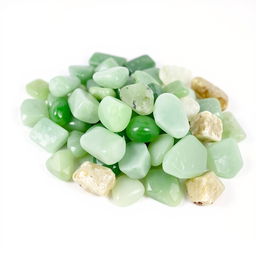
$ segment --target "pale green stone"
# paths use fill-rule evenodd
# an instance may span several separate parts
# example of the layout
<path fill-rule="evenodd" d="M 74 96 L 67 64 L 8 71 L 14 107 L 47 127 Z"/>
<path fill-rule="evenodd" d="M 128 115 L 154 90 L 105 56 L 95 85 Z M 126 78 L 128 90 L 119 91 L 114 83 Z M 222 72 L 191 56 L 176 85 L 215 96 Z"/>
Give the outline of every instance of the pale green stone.
<path fill-rule="evenodd" d="M 151 83 L 159 84 L 157 80 L 152 77 L 151 75 L 146 72 L 138 70 L 139 71 L 135 71 L 132 75 L 132 76 L 135 80 L 136 83 L 141 83 L 147 85 Z"/>
<path fill-rule="evenodd" d="M 113 97 L 109 96 L 107 96 L 100 102 L 98 111 L 98 115 L 100 120 L 103 125 L 111 131 L 114 132 L 119 132 L 124 130 L 127 126 L 131 118 L 132 112 L 131 108 L 127 105 L 121 101 Z"/>
<path fill-rule="evenodd" d="M 68 138 L 69 133 L 63 128 L 47 118 L 41 118 L 32 129 L 30 133 L 30 137 L 33 141 L 39 145 L 47 151 L 51 153 L 53 153 L 60 149 L 66 142 Z"/>
<path fill-rule="evenodd" d="M 87 81 L 92 78 L 93 72 L 94 72 L 94 68 L 91 66 L 86 66 L 74 65 L 69 67 L 69 72 L 71 76 L 74 76 L 78 78 L 82 84 L 86 84 Z"/>
<path fill-rule="evenodd" d="M 188 96 L 189 96 L 195 100 L 197 99 L 196 94 L 194 90 L 190 88 L 188 88 L 189 92 Z"/>
<path fill-rule="evenodd" d="M 220 117 L 222 112 L 220 103 L 218 99 L 214 98 L 208 98 L 204 99 L 199 99 L 198 102 L 200 106 L 200 112 L 207 111 L 208 111 Z"/>
<path fill-rule="evenodd" d="M 243 165 L 243 161 L 241 155 L 237 142 L 232 138 L 228 138 L 226 139 L 221 140 L 223 141 L 212 143 L 208 145 L 207 144 L 208 158 L 208 169 L 215 172 L 217 176 L 224 178 L 231 178 L 233 177 L 239 172 Z"/>
<path fill-rule="evenodd" d="M 91 79 L 87 81 L 86 86 L 86 87 L 88 90 L 92 87 L 101 87 L 92 79 Z"/>
<path fill-rule="evenodd" d="M 143 70 L 143 71 L 147 73 L 152 77 L 159 83 L 157 84 L 162 84 L 162 82 L 159 77 L 159 68 L 153 67 L 154 68 L 150 68 Z"/>
<path fill-rule="evenodd" d="M 174 143 L 174 138 L 167 134 L 160 134 L 155 140 L 149 144 L 148 148 L 151 158 L 151 165 L 153 166 L 157 166 L 161 164 L 162 164 L 165 154 L 170 150 Z"/>
<path fill-rule="evenodd" d="M 46 165 L 47 169 L 55 176 L 62 180 L 66 181 L 70 181 L 74 172 L 76 168 L 75 160 L 70 150 L 66 149 L 64 149 L 56 152 L 47 160 Z"/>
<path fill-rule="evenodd" d="M 169 151 L 168 151 L 164 157 L 163 164 L 163 170 L 167 173 L 176 177 L 183 179 L 195 177 L 200 175 L 207 171 L 207 150 L 199 140 L 195 136 L 189 135 L 178 141 Z"/>
<path fill-rule="evenodd" d="M 131 178 L 134 179 L 140 179 L 145 177 L 148 172 L 150 168 L 151 162 L 150 155 L 147 148 L 146 144 L 142 143 L 131 142 L 127 144 L 126 149 L 125 155 L 119 163 L 119 167 L 121 171 Z"/>
<path fill-rule="evenodd" d="M 92 95 L 85 91 L 79 88 L 77 88 L 69 97 L 68 101 L 70 109 L 73 115 L 73 116 L 82 121 L 89 123 L 96 123 L 99 121 L 98 114 L 98 109 L 99 103 Z"/>
<path fill-rule="evenodd" d="M 54 103 L 57 98 L 58 100 L 58 97 L 56 97 L 51 94 L 49 94 L 47 98 L 46 102 L 49 108 L 50 107 L 51 107 L 53 103 Z"/>
<path fill-rule="evenodd" d="M 77 168 L 78 167 L 85 162 L 89 161 L 90 162 L 94 162 L 94 160 L 95 158 L 89 154 L 87 153 L 86 155 L 82 157 L 77 159 L 78 164 Z"/>
<path fill-rule="evenodd" d="M 80 81 L 77 77 L 73 76 L 58 76 L 50 80 L 49 84 L 49 88 L 52 95 L 57 97 L 61 97 L 65 96 L 72 91 L 80 86 Z"/>
<path fill-rule="evenodd" d="M 185 136 L 188 132 L 189 130 L 189 124 L 187 116 L 184 108 L 182 103 L 181 102 L 175 95 L 169 93 L 166 93 L 162 94 L 156 99 L 155 106 L 153 114 L 157 125 L 163 130 L 170 135 L 175 138 L 181 138 Z"/>
<path fill-rule="evenodd" d="M 67 142 L 67 147 L 72 153 L 76 158 L 79 158 L 86 155 L 87 153 L 88 152 L 84 151 L 80 144 L 80 139 L 83 134 L 82 132 L 76 131 L 72 131 L 69 136 Z"/>
<path fill-rule="evenodd" d="M 164 86 L 163 88 L 163 92 L 170 93 L 171 93 L 178 97 L 179 98 L 185 97 L 185 96 L 189 95 L 189 91 L 188 87 L 184 85 L 181 81 L 175 81 L 171 83 Z"/>
<path fill-rule="evenodd" d="M 94 81 L 98 84 L 103 87 L 115 89 L 120 88 L 125 84 L 129 76 L 129 72 L 127 68 L 125 67 L 114 67 L 103 71 L 101 71 L 94 73 L 93 78 Z"/>
<path fill-rule="evenodd" d="M 119 66 L 119 64 L 112 58 L 108 58 L 106 59 L 97 66 L 95 70 L 96 72 L 106 70 L 110 68 Z"/>
<path fill-rule="evenodd" d="M 31 82 L 26 85 L 26 90 L 29 95 L 35 98 L 43 100 L 46 100 L 48 96 L 49 92 L 49 87 L 47 82 L 41 79 L 38 79 Z"/>
<path fill-rule="evenodd" d="M 120 90 L 120 94 L 121 100 L 127 104 L 129 106 L 137 113 L 141 115 L 148 115 L 152 113 L 153 112 L 154 104 L 154 97 L 152 89 L 150 89 L 147 85 L 141 84 L 131 84 L 133 85 L 128 85 L 124 87 Z"/>
<path fill-rule="evenodd" d="M 88 89 L 89 93 L 93 96 L 98 100 L 101 100 L 106 97 L 109 96 L 115 97 L 116 95 L 115 91 L 114 90 L 110 88 L 106 88 L 94 86 L 93 86 Z"/>
<path fill-rule="evenodd" d="M 120 206 L 127 206 L 132 204 L 136 202 L 143 197 L 144 193 L 144 189 L 145 190 L 143 185 L 140 181 L 132 179 L 124 175 L 123 175 L 119 177 L 118 177 L 115 184 L 114 188 L 112 190 L 112 202 L 117 205 Z"/>
<path fill-rule="evenodd" d="M 48 117 L 48 111 L 47 106 L 43 100 L 37 99 L 28 99 L 24 100 L 21 106 L 21 118 L 24 125 L 31 127 L 35 125 L 40 119 L 44 117 Z"/>
<path fill-rule="evenodd" d="M 84 150 L 107 165 L 111 165 L 121 160 L 125 153 L 126 147 L 125 139 L 122 137 L 110 131 L 103 127 L 95 126 L 91 128 L 81 137 L 80 142 L 81 145 Z"/>

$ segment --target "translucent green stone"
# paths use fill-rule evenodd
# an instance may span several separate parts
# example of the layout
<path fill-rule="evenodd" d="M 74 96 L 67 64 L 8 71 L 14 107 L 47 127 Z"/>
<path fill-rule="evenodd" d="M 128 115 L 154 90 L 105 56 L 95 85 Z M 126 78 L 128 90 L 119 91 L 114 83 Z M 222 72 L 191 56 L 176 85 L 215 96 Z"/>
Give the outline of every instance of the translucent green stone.
<path fill-rule="evenodd" d="M 97 66 L 95 70 L 96 72 L 105 70 L 110 68 L 119 66 L 119 64 L 115 61 L 116 60 L 112 58 L 108 58 L 106 59 Z"/>
<path fill-rule="evenodd" d="M 165 172 L 178 178 L 184 179 L 198 176 L 207 171 L 207 150 L 199 140 L 195 136 L 189 135 L 178 141 L 169 151 L 168 151 L 164 157 L 163 164 L 163 169 Z"/>
<path fill-rule="evenodd" d="M 109 96 L 107 96 L 101 101 L 99 105 L 98 114 L 99 118 L 103 125 L 111 131 L 114 132 L 119 132 L 124 130 L 127 126 L 131 118 L 132 112 L 131 108 L 121 101 L 113 97 Z"/>
<path fill-rule="evenodd" d="M 162 84 L 162 83 L 159 77 L 159 68 L 153 67 L 151 68 L 150 68 L 143 70 L 145 72 L 152 76 L 158 83 L 158 84 Z"/>
<path fill-rule="evenodd" d="M 120 161 L 125 154 L 126 146 L 125 139 L 118 135 L 110 131 L 105 128 L 98 126 L 96 126 L 91 128 L 81 137 L 80 142 L 81 145 L 84 150 L 96 158 L 108 165 L 114 164 Z"/>
<path fill-rule="evenodd" d="M 163 87 L 163 91 L 167 93 L 171 93 L 178 97 L 179 98 L 185 97 L 185 96 L 189 95 L 189 90 L 187 86 L 185 85 L 180 81 L 175 81 Z"/>
<path fill-rule="evenodd" d="M 153 141 L 149 144 L 148 148 L 151 158 L 151 165 L 154 166 L 158 166 L 161 164 L 162 164 L 165 154 L 169 151 L 174 144 L 174 138 L 167 134 L 161 134 Z"/>
<path fill-rule="evenodd" d="M 71 76 L 74 76 L 78 78 L 82 84 L 86 84 L 87 81 L 92 78 L 92 76 L 94 72 L 94 68 L 91 66 L 80 66 L 74 65 L 69 67 L 69 72 Z"/>
<path fill-rule="evenodd" d="M 208 158 L 208 169 L 215 172 L 217 176 L 224 178 L 231 178 L 235 176 L 243 166 L 243 162 L 239 149 L 237 142 L 233 139 L 232 138 L 228 138 L 226 139 L 221 140 L 223 141 L 212 143 L 208 145 L 207 144 Z"/>
<path fill-rule="evenodd" d="M 135 71 L 132 75 L 133 79 L 134 77 L 135 83 L 141 83 L 147 85 L 151 83 L 158 84 L 159 84 L 157 80 L 152 77 L 151 75 L 146 72 L 138 70 L 139 71 Z"/>
<path fill-rule="evenodd" d="M 97 53 L 95 53 L 90 57 L 89 61 L 90 65 L 94 66 L 95 67 L 97 66 L 105 60 L 109 58 L 113 58 L 120 66 L 124 65 L 126 63 L 126 59 L 122 57 L 112 55 L 103 53 L 95 52 Z"/>
<path fill-rule="evenodd" d="M 150 168 L 151 162 L 150 155 L 147 148 L 146 144 L 142 143 L 131 142 L 126 145 L 126 151 L 124 156 L 119 163 L 119 167 L 121 171 L 131 178 L 134 179 L 140 179 L 146 176 Z"/>
<path fill-rule="evenodd" d="M 62 149 L 64 150 L 60 150 L 55 153 L 47 160 L 46 165 L 47 169 L 55 176 L 60 179 L 66 181 L 70 181 L 75 170 L 76 166 L 74 157 L 71 152 L 71 151 L 67 149 Z"/>
<path fill-rule="evenodd" d="M 114 90 L 110 88 L 106 88 L 93 86 L 88 89 L 89 93 L 93 96 L 98 100 L 101 100 L 106 97 L 109 96 L 115 97 L 116 95 L 115 91 Z"/>
<path fill-rule="evenodd" d="M 125 65 L 129 70 L 131 74 L 137 70 L 142 70 L 154 67 L 155 66 L 155 62 L 154 61 L 150 56 L 146 55 L 141 55 L 143 56 L 138 57 L 127 62 Z"/>
<path fill-rule="evenodd" d="M 67 147 L 76 158 L 78 158 L 82 157 L 86 155 L 86 151 L 84 151 L 80 144 L 80 139 L 83 134 L 82 132 L 76 131 L 72 131 L 69 136 L 67 142 Z"/>
<path fill-rule="evenodd" d="M 144 193 L 144 189 L 145 190 L 143 185 L 140 181 L 132 179 L 124 175 L 118 177 L 116 181 L 115 187 L 112 189 L 112 193 L 111 198 L 113 203 L 119 206 L 127 206 L 132 204 L 136 202 L 143 197 Z"/>
<path fill-rule="evenodd" d="M 181 102 L 175 95 L 169 93 L 165 93 L 163 94 L 162 94 L 156 99 L 155 106 L 153 114 L 157 125 L 163 130 L 170 135 L 175 138 L 181 138 L 185 136 L 188 132 L 189 130 L 189 124 L 187 116 L 182 103 Z"/>
<path fill-rule="evenodd" d="M 153 92 L 154 98 L 155 101 L 157 97 L 161 94 L 162 94 L 162 89 L 160 85 L 153 83 L 151 83 L 147 85 Z"/>
<path fill-rule="evenodd" d="M 69 97 L 68 101 L 70 109 L 73 115 L 73 116 L 82 121 L 89 123 L 96 123 L 99 121 L 98 114 L 98 110 L 99 102 L 91 95 L 87 92 L 79 88 L 77 88 Z"/>
<path fill-rule="evenodd" d="M 86 131 L 91 127 L 91 124 L 86 123 L 79 120 L 72 116 L 71 120 L 64 126 L 65 129 L 71 132 L 72 131 L 79 131 L 84 133 Z"/>
<path fill-rule="evenodd" d="M 221 110 L 220 101 L 215 98 L 207 98 L 205 99 L 199 99 L 198 102 L 200 106 L 200 112 L 207 111 L 211 112 L 212 113 L 218 115 L 216 116 L 221 116 L 222 111 Z"/>
<path fill-rule="evenodd" d="M 57 97 L 56 97 L 49 93 L 49 94 L 46 101 L 49 108 L 50 107 L 51 107 L 54 102 L 55 101 L 57 101 L 55 100 L 59 98 Z"/>
<path fill-rule="evenodd" d="M 60 149 L 66 142 L 68 138 L 68 132 L 63 128 L 47 118 L 41 118 L 32 129 L 30 133 L 30 137 L 33 141 L 39 145 L 47 151 L 51 153 L 53 153 Z"/>
<path fill-rule="evenodd" d="M 98 85 L 93 79 L 89 79 L 91 80 L 88 80 L 86 86 L 89 91 L 91 87 L 100 87 L 100 85 Z"/>
<path fill-rule="evenodd" d="M 21 113 L 21 118 L 24 125 L 31 127 L 35 125 L 40 119 L 44 117 L 48 117 L 48 111 L 47 106 L 43 100 L 37 99 L 27 99 L 23 101 L 23 102 L 20 109 Z"/>
<path fill-rule="evenodd" d="M 184 194 L 179 181 L 177 178 L 167 174 L 160 168 L 156 168 L 152 168 L 147 175 L 143 180 L 143 183 L 145 187 L 145 192 L 146 196 L 165 204 L 171 206 L 176 206 L 180 204 L 184 197 Z"/>
<path fill-rule="evenodd" d="M 118 163 L 116 163 L 112 165 L 108 165 L 95 158 L 93 158 L 93 162 L 97 164 L 102 165 L 111 169 L 115 174 L 117 176 L 121 174 L 121 171 L 119 167 Z"/>
<path fill-rule="evenodd" d="M 37 80 L 32 81 L 26 85 L 26 90 L 29 95 L 35 98 L 43 100 L 46 100 L 48 96 L 49 92 L 49 87 L 47 82 L 41 79 L 37 79 Z"/>
<path fill-rule="evenodd" d="M 245 132 L 236 119 L 231 112 L 223 112 L 221 117 L 223 125 L 223 129 L 222 138 L 232 138 L 239 142 L 245 139 L 246 138 L 246 134 Z"/>

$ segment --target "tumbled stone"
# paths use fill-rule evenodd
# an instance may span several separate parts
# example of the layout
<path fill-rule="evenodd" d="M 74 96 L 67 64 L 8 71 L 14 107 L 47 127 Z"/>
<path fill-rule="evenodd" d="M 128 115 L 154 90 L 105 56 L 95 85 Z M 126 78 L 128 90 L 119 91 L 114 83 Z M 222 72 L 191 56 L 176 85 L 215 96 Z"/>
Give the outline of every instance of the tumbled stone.
<path fill-rule="evenodd" d="M 198 102 L 200 106 L 200 112 L 208 111 L 220 117 L 222 113 L 220 103 L 216 98 L 207 98 L 203 99 L 199 99 Z"/>
<path fill-rule="evenodd" d="M 88 89 L 89 93 L 93 96 L 98 100 L 101 100 L 106 97 L 109 96 L 115 97 L 116 95 L 115 91 L 114 90 L 110 88 L 106 88 L 94 86 L 93 86 Z"/>
<path fill-rule="evenodd" d="M 151 75 L 146 72 L 138 70 L 139 71 L 135 71 L 132 75 L 133 79 L 134 77 L 135 83 L 141 83 L 147 85 L 151 83 L 159 84 L 157 80 L 152 77 Z"/>
<path fill-rule="evenodd" d="M 114 187 L 115 183 L 115 175 L 112 171 L 112 170 L 108 168 L 101 165 L 95 164 L 91 162 L 86 161 L 74 172 L 73 177 L 74 182 L 75 182 L 88 192 L 92 193 L 99 196 L 107 196 L 112 188 Z"/>
<path fill-rule="evenodd" d="M 47 96 L 46 105 L 47 103 L 48 107 L 51 107 L 56 100 L 57 99 L 59 98 L 57 97 L 56 97 L 49 93 L 48 98 Z"/>
<path fill-rule="evenodd" d="M 85 85 L 88 80 L 91 79 L 94 71 L 94 68 L 91 66 L 84 66 L 78 65 L 74 65 L 69 67 L 69 72 L 71 76 L 73 76 L 77 77 L 80 81 L 81 83 Z"/>
<path fill-rule="evenodd" d="M 37 79 L 32 81 L 26 85 L 26 90 L 28 94 L 34 98 L 44 100 L 46 100 L 48 96 L 49 92 L 49 87 L 47 82 L 41 79 Z"/>
<path fill-rule="evenodd" d="M 80 139 L 83 134 L 82 132 L 76 131 L 72 131 L 69 136 L 67 142 L 67 147 L 76 158 L 78 158 L 82 157 L 87 154 L 87 152 L 83 150 L 83 149 L 80 144 Z"/>
<path fill-rule="evenodd" d="M 155 62 L 154 61 L 150 56 L 146 55 L 141 55 L 143 56 L 140 56 L 127 62 L 125 65 L 129 70 L 131 74 L 132 73 L 138 70 L 142 70 L 154 67 L 155 66 Z"/>
<path fill-rule="evenodd" d="M 189 88 L 188 87 L 189 93 L 189 95 L 187 96 L 189 96 L 196 100 L 197 99 L 196 96 L 195 91 L 193 89 Z"/>
<path fill-rule="evenodd" d="M 180 81 L 175 81 L 171 83 L 170 83 L 163 87 L 163 92 L 170 93 L 171 93 L 178 97 L 179 98 L 181 98 L 187 96 L 189 93 L 189 88 L 184 85 L 185 84 Z"/>
<path fill-rule="evenodd" d="M 98 65 L 95 70 L 96 72 L 106 70 L 110 68 L 119 66 L 119 64 L 114 60 L 116 59 L 111 58 L 107 58 Z"/>
<path fill-rule="evenodd" d="M 122 57 L 112 55 L 103 53 L 96 52 L 90 57 L 89 61 L 90 65 L 95 67 L 96 66 L 97 66 L 105 60 L 111 58 L 112 58 L 121 66 L 125 64 L 126 63 L 126 59 Z"/>
<path fill-rule="evenodd" d="M 188 96 L 180 98 L 181 101 L 185 110 L 187 117 L 189 121 L 196 115 L 199 113 L 200 109 L 200 107 L 197 101 L 190 96 Z"/>
<path fill-rule="evenodd" d="M 98 85 L 93 79 L 89 79 L 91 80 L 88 80 L 86 84 L 86 88 L 87 88 L 89 92 L 90 88 L 94 87 L 98 87 L 103 88 L 99 86 L 101 85 Z"/>
<path fill-rule="evenodd" d="M 154 99 L 155 101 L 156 99 L 159 95 L 163 93 L 162 90 L 161 86 L 158 84 L 153 83 L 149 83 L 147 86 L 153 91 Z"/>
<path fill-rule="evenodd" d="M 159 77 L 159 68 L 153 67 L 152 68 L 144 69 L 143 71 L 147 73 L 156 80 L 158 84 L 162 84 L 162 82 Z"/>
<path fill-rule="evenodd" d="M 186 181 L 186 185 L 187 191 L 189 197 L 192 202 L 198 205 L 208 205 L 213 204 L 216 200 L 222 193 L 224 190 L 224 186 L 220 179 L 213 173 L 215 172 L 210 171 L 198 177 L 193 178 Z"/>
<path fill-rule="evenodd" d="M 91 124 L 86 123 L 81 121 L 74 117 L 72 117 L 70 121 L 64 126 L 65 129 L 70 132 L 76 130 L 74 131 L 79 131 L 84 133 L 86 131 L 91 127 Z"/>

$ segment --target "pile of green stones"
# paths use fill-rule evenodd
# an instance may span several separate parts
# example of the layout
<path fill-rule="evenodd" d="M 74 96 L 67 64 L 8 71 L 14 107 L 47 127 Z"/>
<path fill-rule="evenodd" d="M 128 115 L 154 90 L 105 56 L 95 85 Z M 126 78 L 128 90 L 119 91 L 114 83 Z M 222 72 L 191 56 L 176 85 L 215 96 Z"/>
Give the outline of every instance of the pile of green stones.
<path fill-rule="evenodd" d="M 116 205 L 123 206 L 129 205 L 137 201 L 144 195 L 167 205 L 174 206 L 180 204 L 186 194 L 191 201 L 198 205 L 210 205 L 223 193 L 224 186 L 220 178 L 233 178 L 244 164 L 237 144 L 247 136 L 231 112 L 225 111 L 229 102 L 226 93 L 202 77 L 193 77 L 190 71 L 182 67 L 170 66 L 156 67 L 155 62 L 150 56 L 144 55 L 128 61 L 124 58 L 102 53 L 94 53 L 89 60 L 89 65 L 69 66 L 69 76 L 56 76 L 48 82 L 40 79 L 30 82 L 26 87 L 27 92 L 32 98 L 24 100 L 20 108 L 23 124 L 32 128 L 30 138 L 45 150 L 52 154 L 46 163 L 47 170 L 63 181 L 73 181 L 78 184 L 86 191 L 101 196 L 109 196 Z"/>

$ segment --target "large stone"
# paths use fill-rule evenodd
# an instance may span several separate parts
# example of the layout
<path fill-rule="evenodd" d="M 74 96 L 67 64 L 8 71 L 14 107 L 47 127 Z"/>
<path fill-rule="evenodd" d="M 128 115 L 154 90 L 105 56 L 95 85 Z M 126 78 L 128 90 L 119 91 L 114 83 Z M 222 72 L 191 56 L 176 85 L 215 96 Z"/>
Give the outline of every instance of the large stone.
<path fill-rule="evenodd" d="M 48 96 L 49 92 L 49 87 L 47 82 L 41 79 L 37 79 L 32 81 L 26 85 L 26 90 L 29 95 L 35 98 L 43 100 L 46 100 Z"/>

